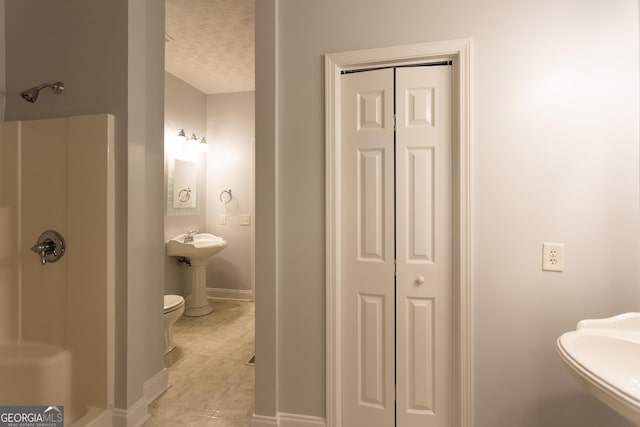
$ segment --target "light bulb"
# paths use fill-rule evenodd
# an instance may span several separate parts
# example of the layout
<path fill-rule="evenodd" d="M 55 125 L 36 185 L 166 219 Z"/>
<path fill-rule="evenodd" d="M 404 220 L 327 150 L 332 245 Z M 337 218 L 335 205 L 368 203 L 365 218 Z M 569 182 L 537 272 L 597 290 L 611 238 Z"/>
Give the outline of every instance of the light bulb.
<path fill-rule="evenodd" d="M 208 150 L 208 145 L 206 140 L 205 137 L 201 137 L 199 140 L 198 149 L 200 152 L 207 152 Z"/>

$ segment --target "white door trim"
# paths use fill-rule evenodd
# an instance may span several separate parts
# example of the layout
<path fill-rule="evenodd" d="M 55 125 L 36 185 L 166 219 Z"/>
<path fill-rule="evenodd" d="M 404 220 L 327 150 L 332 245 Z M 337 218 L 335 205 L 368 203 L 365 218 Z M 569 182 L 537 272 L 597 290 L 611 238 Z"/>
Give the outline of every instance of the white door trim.
<path fill-rule="evenodd" d="M 453 419 L 455 427 L 472 427 L 472 334 L 470 214 L 471 204 L 471 166 L 470 161 L 471 137 L 471 39 L 454 40 L 338 53 L 325 55 L 326 185 L 326 354 L 327 360 L 326 371 L 326 427 L 342 427 L 341 386 L 342 382 L 341 349 L 342 308 L 341 293 L 341 251 L 340 247 L 341 223 L 340 207 L 342 178 L 340 172 L 341 157 L 340 112 L 340 74 L 342 70 L 362 69 L 386 66 L 415 64 L 449 60 L 453 61 L 453 99 L 454 207 L 454 283 L 453 296 L 454 330 L 453 339 L 454 359 L 453 363 L 454 373 Z"/>

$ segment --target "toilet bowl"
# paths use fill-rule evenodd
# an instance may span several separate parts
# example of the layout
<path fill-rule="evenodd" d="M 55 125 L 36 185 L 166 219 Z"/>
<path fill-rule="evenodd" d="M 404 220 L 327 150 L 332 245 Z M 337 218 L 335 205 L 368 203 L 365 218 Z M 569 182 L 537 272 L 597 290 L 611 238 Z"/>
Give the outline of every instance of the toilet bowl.
<path fill-rule="evenodd" d="M 183 297 L 179 295 L 164 295 L 164 322 L 165 344 L 165 349 L 164 354 L 166 354 L 175 348 L 175 344 L 173 339 L 172 328 L 173 323 L 183 314 L 185 307 L 185 302 Z"/>

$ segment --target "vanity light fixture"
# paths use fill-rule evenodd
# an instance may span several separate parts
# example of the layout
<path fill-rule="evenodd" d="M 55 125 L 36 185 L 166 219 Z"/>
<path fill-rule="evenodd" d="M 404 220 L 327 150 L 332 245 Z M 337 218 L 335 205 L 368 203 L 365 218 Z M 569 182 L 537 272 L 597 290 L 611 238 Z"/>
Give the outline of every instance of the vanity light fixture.
<path fill-rule="evenodd" d="M 177 138 L 178 141 L 180 146 L 185 147 L 187 142 L 187 137 L 185 132 L 184 129 L 178 129 Z"/>
<path fill-rule="evenodd" d="M 195 133 L 191 133 L 191 134 L 188 139 L 188 148 L 191 149 L 196 149 L 198 146 L 198 139 Z"/>
<path fill-rule="evenodd" d="M 201 137 L 199 140 L 198 149 L 200 152 L 207 152 L 208 150 L 208 145 L 206 140 L 205 137 Z"/>
<path fill-rule="evenodd" d="M 178 146 L 184 149 L 195 152 L 204 152 L 208 151 L 208 146 L 205 137 L 198 138 L 194 132 L 191 132 L 188 138 L 184 129 L 177 129 L 177 135 L 176 140 Z"/>

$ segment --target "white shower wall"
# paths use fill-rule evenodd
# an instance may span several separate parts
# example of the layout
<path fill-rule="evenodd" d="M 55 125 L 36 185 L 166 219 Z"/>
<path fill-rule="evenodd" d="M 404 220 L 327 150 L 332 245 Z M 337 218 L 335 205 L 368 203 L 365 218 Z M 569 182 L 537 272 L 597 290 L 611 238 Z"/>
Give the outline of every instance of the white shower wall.
<path fill-rule="evenodd" d="M 113 115 L 94 115 L 67 118 L 0 123 L 0 254 L 0 311 L 3 317 L 0 321 L 0 343 L 33 343 L 50 344 L 70 350 L 72 357 L 72 407 L 67 413 L 71 416 L 82 416 L 85 407 L 108 408 L 113 402 L 114 322 L 114 206 Z M 29 250 L 43 231 L 53 229 L 63 234 L 67 247 L 65 254 L 58 262 L 41 265 L 39 256 Z"/>

